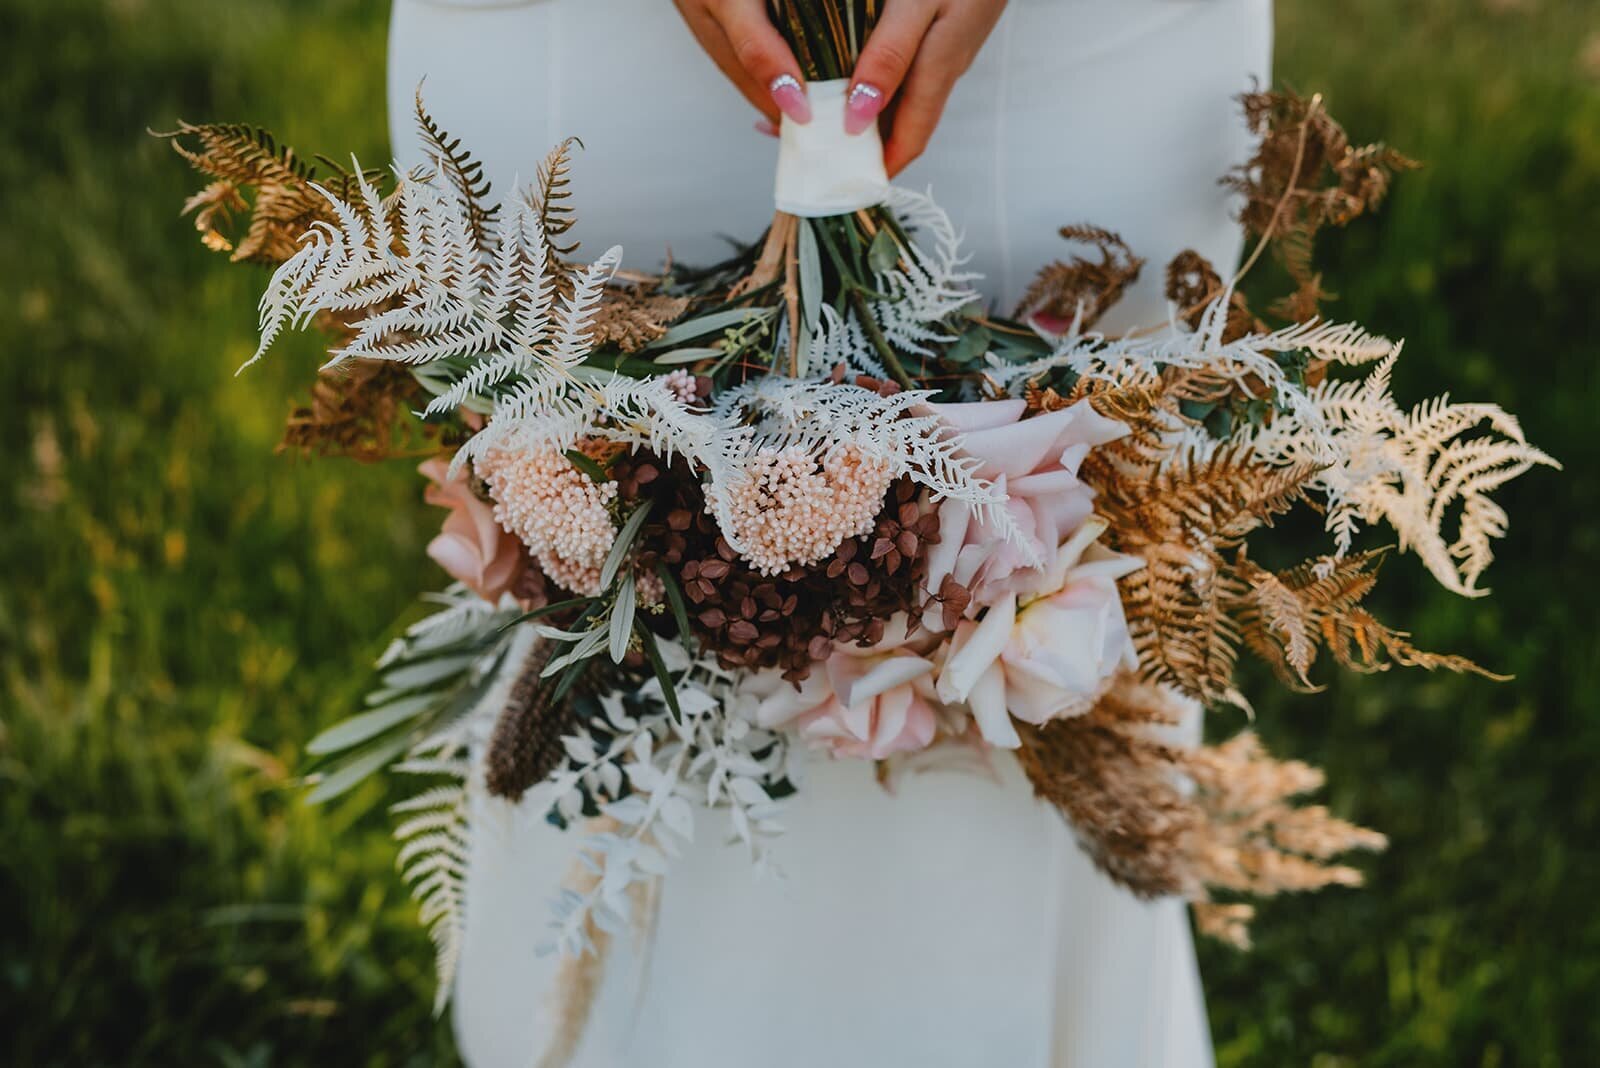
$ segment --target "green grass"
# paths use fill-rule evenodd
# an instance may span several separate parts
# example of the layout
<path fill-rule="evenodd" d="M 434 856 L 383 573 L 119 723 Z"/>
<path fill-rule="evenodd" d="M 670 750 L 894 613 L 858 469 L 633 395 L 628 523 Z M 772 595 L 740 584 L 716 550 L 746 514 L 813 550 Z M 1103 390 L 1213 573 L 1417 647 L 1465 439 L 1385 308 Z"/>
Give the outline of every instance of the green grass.
<path fill-rule="evenodd" d="M 0 427 L 0 1028 L 11 1064 L 453 1064 L 448 1030 L 429 1017 L 430 952 L 393 869 L 379 783 L 328 811 L 307 811 L 294 789 L 300 743 L 354 701 L 385 628 L 435 576 L 420 550 L 433 525 L 406 464 L 366 469 L 272 455 L 283 413 L 316 362 L 314 339 L 296 338 L 242 381 L 231 376 L 252 345 L 251 307 L 264 276 L 203 252 L 175 209 L 193 183 L 177 160 L 142 131 L 185 117 L 258 120 L 305 149 L 385 157 L 382 5 L 253 0 L 10 0 L 0 8 L 0 147 L 0 364 L 9 387 Z M 1520 678 L 1510 685 L 1418 674 L 1337 680 L 1325 695 L 1262 701 L 1258 726 L 1275 748 L 1327 765 L 1335 807 L 1392 834 L 1392 851 L 1370 865 L 1371 887 L 1268 904 L 1251 955 L 1202 948 L 1219 1059 L 1225 1065 L 1554 1065 L 1585 1062 L 1599 1043 L 1600 923 L 1590 905 L 1600 874 L 1600 721 L 1594 714 L 1600 660 L 1591 587 L 1600 573 L 1594 359 L 1600 336 L 1600 80 L 1599 13 L 1580 1 L 1296 0 L 1280 4 L 1279 75 L 1302 90 L 1320 89 L 1356 136 L 1382 136 L 1429 163 L 1403 181 L 1385 214 L 1339 237 L 1324 260 L 1340 313 L 1409 339 L 1398 388 L 1404 400 L 1440 390 L 1503 402 L 1569 470 L 1531 475 L 1503 496 L 1514 518 L 1486 600 L 1467 604 L 1431 587 L 1412 560 L 1392 563 L 1384 609 L 1430 645 L 1464 652 Z"/>

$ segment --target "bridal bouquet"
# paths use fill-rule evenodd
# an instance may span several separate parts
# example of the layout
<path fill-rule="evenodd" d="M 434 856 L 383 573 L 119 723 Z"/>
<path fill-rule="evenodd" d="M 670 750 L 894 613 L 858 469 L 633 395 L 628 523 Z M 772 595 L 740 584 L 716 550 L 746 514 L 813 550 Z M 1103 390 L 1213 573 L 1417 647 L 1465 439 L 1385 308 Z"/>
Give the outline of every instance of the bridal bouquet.
<path fill-rule="evenodd" d="M 1265 660 L 1288 687 L 1311 691 L 1322 660 L 1367 673 L 1398 665 L 1479 671 L 1464 659 L 1426 652 L 1363 608 L 1387 550 L 1357 545 L 1365 529 L 1384 527 L 1446 587 L 1471 597 L 1508 520 L 1488 493 L 1546 458 L 1498 407 L 1437 398 L 1403 409 L 1389 391 L 1401 344 L 1320 318 L 1312 239 L 1373 207 L 1408 160 L 1385 147 L 1353 145 L 1316 99 L 1256 91 L 1242 99 L 1260 149 L 1229 177 L 1254 243 L 1245 272 L 1270 255 L 1293 292 L 1259 313 L 1211 264 L 1187 252 L 1166 267 L 1169 319 L 1114 337 L 1094 325 L 1145 265 L 1115 234 L 1086 225 L 1062 231 L 1083 253 L 1045 268 L 1010 318 L 989 309 L 972 286 L 952 223 L 927 195 L 866 185 L 870 202 L 830 213 L 778 213 L 766 234 L 723 264 L 623 275 L 615 248 L 586 263 L 572 238 L 567 142 L 551 152 L 532 187 L 498 202 L 468 152 L 416 104 L 430 165 L 387 173 L 311 165 L 249 126 L 181 126 L 172 144 L 212 182 L 188 203 L 208 245 L 275 268 L 260 304 L 261 356 L 284 330 L 316 325 L 336 338 L 307 404 L 291 413 L 284 445 L 307 454 L 420 457 L 427 500 L 446 512 L 428 553 L 454 580 L 384 654 L 367 708 L 314 738 L 316 799 L 332 798 L 384 766 L 435 777 L 430 788 L 400 806 L 401 863 L 438 941 L 444 993 L 459 942 L 470 789 L 533 805 L 583 840 L 581 860 L 553 910 L 551 946 L 581 956 L 634 922 L 636 896 L 707 819 L 762 858 L 789 796 L 804 788 L 797 748 L 876 763 L 885 778 L 934 749 L 983 761 L 1009 751 L 1107 874 L 1136 893 L 1190 898 L 1203 931 L 1246 945 L 1249 896 L 1359 882 L 1339 854 L 1383 846 L 1383 837 L 1297 800 L 1322 782 L 1315 768 L 1270 757 L 1249 731 L 1216 745 L 1180 745 L 1171 729 L 1202 705 L 1250 707 L 1234 681 L 1241 651 Z M 778 4 L 778 17 L 816 81 L 846 75 L 876 5 Z M 1309 548 L 1272 525 L 1291 508 L 1314 511 L 1328 538 Z"/>

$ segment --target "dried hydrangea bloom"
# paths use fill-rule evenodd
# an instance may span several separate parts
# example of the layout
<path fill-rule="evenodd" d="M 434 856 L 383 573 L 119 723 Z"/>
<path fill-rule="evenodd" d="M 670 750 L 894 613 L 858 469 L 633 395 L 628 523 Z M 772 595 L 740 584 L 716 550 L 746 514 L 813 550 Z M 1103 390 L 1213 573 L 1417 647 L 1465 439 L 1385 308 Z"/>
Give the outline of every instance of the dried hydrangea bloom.
<path fill-rule="evenodd" d="M 830 554 L 846 539 L 869 533 L 893 478 L 890 462 L 865 452 L 853 442 L 832 446 L 819 460 L 801 446 L 759 450 L 723 488 L 729 540 L 737 545 L 742 556 L 763 574 L 776 575 L 795 564 L 812 565 Z"/>
<path fill-rule="evenodd" d="M 476 461 L 476 471 L 484 478 L 495 501 L 495 519 L 522 540 L 550 580 L 576 594 L 592 596 L 601 592 L 600 573 L 617 533 L 608 508 L 619 492 L 616 482 L 595 483 L 560 452 L 547 446 L 529 449 L 490 449 Z"/>

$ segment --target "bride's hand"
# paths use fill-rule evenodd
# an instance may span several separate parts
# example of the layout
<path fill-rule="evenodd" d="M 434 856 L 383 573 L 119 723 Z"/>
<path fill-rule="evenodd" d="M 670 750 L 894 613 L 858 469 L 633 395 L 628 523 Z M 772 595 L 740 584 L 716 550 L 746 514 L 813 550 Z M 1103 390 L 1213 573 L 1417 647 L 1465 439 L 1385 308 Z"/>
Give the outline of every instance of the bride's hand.
<path fill-rule="evenodd" d="M 853 76 L 846 111 L 846 130 L 857 134 L 875 121 L 891 100 L 895 102 L 885 146 L 885 167 L 892 177 L 919 156 L 928 145 L 955 82 L 966 72 L 1002 13 L 1006 0 L 886 0 L 884 11 L 862 51 Z"/>
<path fill-rule="evenodd" d="M 804 78 L 788 45 L 770 20 L 764 0 L 673 0 L 693 35 L 719 68 L 768 122 L 763 132 L 773 133 L 780 113 L 792 121 L 803 124 L 809 122 L 812 114 L 804 92 Z"/>
<path fill-rule="evenodd" d="M 884 12 L 863 49 L 847 97 L 846 130 L 858 134 L 874 122 L 892 100 L 895 104 L 885 146 L 885 166 L 892 177 L 925 150 L 956 80 L 967 70 L 1005 7 L 1005 0 L 885 0 Z M 781 114 L 802 125 L 812 118 L 798 62 L 769 18 L 764 0 L 674 0 L 687 25 L 714 62 L 770 124 Z"/>

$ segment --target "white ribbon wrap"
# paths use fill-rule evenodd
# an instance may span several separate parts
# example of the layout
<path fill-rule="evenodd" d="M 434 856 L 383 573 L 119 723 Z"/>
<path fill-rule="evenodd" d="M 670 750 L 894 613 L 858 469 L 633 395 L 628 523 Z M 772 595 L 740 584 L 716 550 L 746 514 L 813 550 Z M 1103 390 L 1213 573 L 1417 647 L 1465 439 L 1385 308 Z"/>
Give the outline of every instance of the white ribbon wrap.
<path fill-rule="evenodd" d="M 883 148 L 876 124 L 854 137 L 845 133 L 844 118 L 848 78 L 807 83 L 807 95 L 812 114 L 811 122 L 801 125 L 785 119 L 782 123 L 774 196 L 777 209 L 796 216 L 819 217 L 845 214 L 886 202 L 890 192 L 883 161 Z"/>

